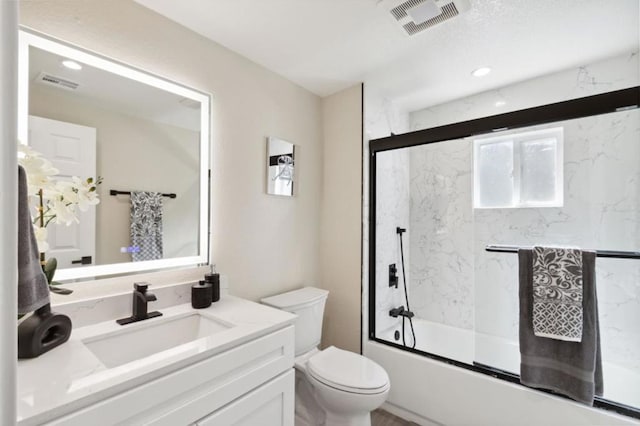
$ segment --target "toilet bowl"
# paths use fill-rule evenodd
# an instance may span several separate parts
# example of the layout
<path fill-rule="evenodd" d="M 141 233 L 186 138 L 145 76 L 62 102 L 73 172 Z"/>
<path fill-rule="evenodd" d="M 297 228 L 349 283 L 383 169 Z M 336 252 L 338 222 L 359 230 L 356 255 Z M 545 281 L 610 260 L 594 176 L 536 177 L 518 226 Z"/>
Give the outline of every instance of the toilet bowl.
<path fill-rule="evenodd" d="M 326 418 L 326 425 L 345 426 L 370 426 L 370 412 L 379 407 L 387 398 L 390 387 L 388 375 L 384 369 L 374 362 L 360 355 L 339 349 L 331 346 L 310 358 L 307 362 L 307 377 L 312 386 L 318 404 L 325 410 Z"/>
<path fill-rule="evenodd" d="M 263 299 L 264 304 L 294 313 L 299 316 L 295 323 L 296 369 L 296 426 L 370 426 L 370 412 L 379 407 L 387 398 L 390 387 L 388 374 L 381 366 L 361 355 L 331 346 L 321 351 L 318 348 L 320 340 L 324 307 L 328 291 L 307 287 L 301 289 Z"/>

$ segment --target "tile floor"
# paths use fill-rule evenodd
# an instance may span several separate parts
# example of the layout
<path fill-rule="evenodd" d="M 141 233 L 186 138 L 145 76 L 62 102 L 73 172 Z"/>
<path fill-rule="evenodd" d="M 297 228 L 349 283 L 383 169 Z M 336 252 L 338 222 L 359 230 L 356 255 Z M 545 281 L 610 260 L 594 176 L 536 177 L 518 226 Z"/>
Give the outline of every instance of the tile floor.
<path fill-rule="evenodd" d="M 372 426 L 418 426 L 416 423 L 404 420 L 392 414 L 380 409 L 378 409 L 372 412 L 371 417 Z"/>

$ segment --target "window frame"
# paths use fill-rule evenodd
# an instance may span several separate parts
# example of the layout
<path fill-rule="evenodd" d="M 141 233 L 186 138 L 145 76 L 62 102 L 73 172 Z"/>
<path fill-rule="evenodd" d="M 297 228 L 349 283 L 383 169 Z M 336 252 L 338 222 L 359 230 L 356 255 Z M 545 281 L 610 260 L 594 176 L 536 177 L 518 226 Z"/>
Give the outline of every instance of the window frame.
<path fill-rule="evenodd" d="M 501 209 L 524 208 L 560 208 L 564 206 L 564 127 L 554 127 L 524 132 L 511 132 L 501 135 L 473 139 L 473 209 Z M 555 178 L 554 199 L 547 202 L 522 200 L 522 145 L 527 142 L 551 140 L 555 141 Z M 480 149 L 485 145 L 511 142 L 513 159 L 512 178 L 512 192 L 510 205 L 480 205 Z"/>

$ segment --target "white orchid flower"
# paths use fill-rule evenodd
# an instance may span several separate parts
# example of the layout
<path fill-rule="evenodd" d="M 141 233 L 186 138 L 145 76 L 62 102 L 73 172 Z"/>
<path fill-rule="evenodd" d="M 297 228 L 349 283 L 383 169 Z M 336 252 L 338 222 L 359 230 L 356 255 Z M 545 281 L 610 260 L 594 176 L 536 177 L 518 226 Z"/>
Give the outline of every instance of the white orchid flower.
<path fill-rule="evenodd" d="M 19 144 L 18 149 L 18 162 L 25 170 L 27 177 L 28 191 L 30 195 L 36 195 L 41 190 L 48 193 L 54 191 L 55 183 L 51 178 L 59 173 L 50 161 L 42 157 L 40 153 L 25 145 Z"/>
<path fill-rule="evenodd" d="M 57 181 L 56 184 L 56 189 L 58 192 L 59 197 L 67 203 L 77 204 L 78 200 L 77 189 L 77 184 L 72 181 Z"/>
<path fill-rule="evenodd" d="M 55 215 L 55 220 L 57 224 L 65 224 L 67 227 L 73 223 L 79 223 L 79 220 L 76 215 L 75 210 L 75 204 L 68 204 L 63 200 L 59 199 L 55 199 L 49 203 L 49 206 L 53 215 Z"/>
<path fill-rule="evenodd" d="M 50 247 L 47 241 L 48 233 L 46 228 L 37 226 L 34 226 L 34 232 L 37 242 L 39 252 L 44 253 L 48 251 Z"/>
<path fill-rule="evenodd" d="M 78 199 L 77 203 L 80 210 L 84 212 L 88 210 L 89 206 L 96 205 L 100 202 L 97 192 L 96 188 L 97 189 L 96 185 L 92 179 L 88 179 L 80 182 L 77 193 Z"/>
<path fill-rule="evenodd" d="M 28 191 L 32 201 L 35 202 L 34 230 L 39 250 L 42 254 L 50 249 L 47 239 L 48 233 L 46 228 L 50 223 L 63 224 L 68 226 L 74 223 L 79 223 L 76 210 L 85 211 L 92 205 L 96 205 L 100 202 L 97 192 L 97 187 L 101 182 L 101 178 L 90 178 L 83 180 L 75 176 L 70 179 L 62 178 L 56 178 L 59 172 L 50 161 L 43 157 L 42 154 L 28 146 L 18 143 L 18 162 L 25 170 L 27 177 Z"/>

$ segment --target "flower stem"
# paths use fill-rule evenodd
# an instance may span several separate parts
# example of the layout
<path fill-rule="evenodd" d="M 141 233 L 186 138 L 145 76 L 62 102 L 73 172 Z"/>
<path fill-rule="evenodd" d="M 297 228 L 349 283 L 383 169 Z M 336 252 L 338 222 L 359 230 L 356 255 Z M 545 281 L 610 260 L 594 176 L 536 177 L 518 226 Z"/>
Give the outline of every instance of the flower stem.
<path fill-rule="evenodd" d="M 44 220 L 44 209 L 43 190 L 41 189 L 38 191 L 39 203 L 38 209 L 39 213 L 39 217 L 40 227 L 43 228 L 46 226 Z M 40 252 L 40 261 L 42 266 L 46 265 L 46 261 L 44 252 Z"/>

